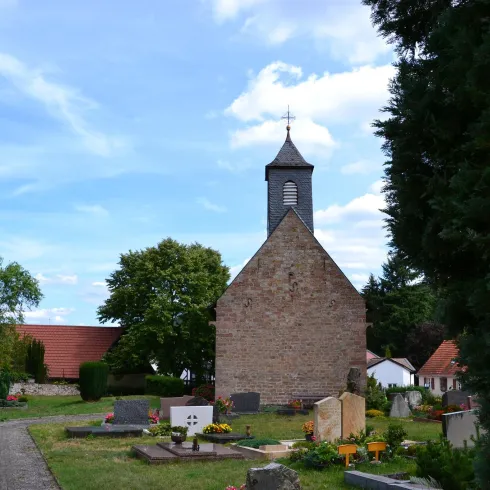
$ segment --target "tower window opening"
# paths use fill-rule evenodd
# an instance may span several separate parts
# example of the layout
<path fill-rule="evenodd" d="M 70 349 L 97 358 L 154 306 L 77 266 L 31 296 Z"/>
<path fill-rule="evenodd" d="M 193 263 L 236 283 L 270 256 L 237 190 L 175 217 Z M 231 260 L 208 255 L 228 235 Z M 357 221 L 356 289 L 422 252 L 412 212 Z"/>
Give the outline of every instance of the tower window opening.
<path fill-rule="evenodd" d="M 297 197 L 298 193 L 297 186 L 293 181 L 287 181 L 283 187 L 283 204 L 286 206 L 292 206 L 297 205 L 297 201 L 298 201 Z"/>

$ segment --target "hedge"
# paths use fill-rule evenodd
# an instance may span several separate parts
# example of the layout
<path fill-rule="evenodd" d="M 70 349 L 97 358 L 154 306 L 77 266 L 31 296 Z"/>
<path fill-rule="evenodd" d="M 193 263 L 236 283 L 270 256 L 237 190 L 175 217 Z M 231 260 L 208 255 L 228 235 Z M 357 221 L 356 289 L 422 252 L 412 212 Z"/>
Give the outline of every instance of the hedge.
<path fill-rule="evenodd" d="M 146 385 L 145 393 L 147 394 L 165 397 L 172 397 L 183 396 L 184 392 L 184 382 L 182 379 L 175 377 L 155 375 L 149 375 L 145 377 Z"/>
<path fill-rule="evenodd" d="M 79 379 L 80 395 L 84 401 L 98 401 L 107 393 L 107 381 L 109 369 L 106 363 L 100 361 L 98 362 L 86 362 L 81 364 L 79 370 Z"/>

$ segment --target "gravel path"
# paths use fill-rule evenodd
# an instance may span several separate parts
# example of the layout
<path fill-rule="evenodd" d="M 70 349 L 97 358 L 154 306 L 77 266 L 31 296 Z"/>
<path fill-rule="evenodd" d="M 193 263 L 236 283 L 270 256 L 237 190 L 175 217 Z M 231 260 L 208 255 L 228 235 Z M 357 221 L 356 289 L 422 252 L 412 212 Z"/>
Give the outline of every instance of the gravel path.
<path fill-rule="evenodd" d="M 61 490 L 49 470 L 44 459 L 27 430 L 30 425 L 47 423 L 70 422 L 84 420 L 100 419 L 105 414 L 92 414 L 88 415 L 54 416 L 31 419 L 21 419 L 0 423 L 0 490 Z"/>

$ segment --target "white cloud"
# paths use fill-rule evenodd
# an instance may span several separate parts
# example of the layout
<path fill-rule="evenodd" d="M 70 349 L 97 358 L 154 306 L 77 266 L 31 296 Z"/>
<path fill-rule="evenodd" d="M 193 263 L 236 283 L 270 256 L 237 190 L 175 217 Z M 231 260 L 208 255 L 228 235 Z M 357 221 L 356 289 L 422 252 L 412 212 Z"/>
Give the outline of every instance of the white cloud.
<path fill-rule="evenodd" d="M 380 179 L 381 180 L 379 180 L 375 182 L 370 186 L 370 190 L 376 194 L 381 194 L 382 187 L 384 186 L 384 181 Z"/>
<path fill-rule="evenodd" d="M 227 20 L 231 20 L 235 18 L 241 11 L 245 11 L 261 3 L 265 3 L 269 0 L 212 0 L 212 6 L 214 15 L 217 22 L 223 22 Z"/>
<path fill-rule="evenodd" d="M 373 162 L 366 160 L 361 160 L 342 166 L 340 170 L 342 174 L 346 175 L 361 174 L 368 174 L 372 172 L 379 171 L 381 167 L 378 163 Z"/>
<path fill-rule="evenodd" d="M 103 206 L 96 204 L 94 205 L 79 205 L 75 206 L 75 209 L 80 212 L 90 214 L 96 216 L 108 216 L 109 212 Z"/>
<path fill-rule="evenodd" d="M 353 273 L 355 274 L 351 274 L 348 276 L 351 281 L 353 284 L 357 289 L 361 289 L 367 282 L 369 278 L 369 274 L 363 274 Z"/>
<path fill-rule="evenodd" d="M 207 210 L 220 213 L 226 212 L 226 207 L 221 206 L 213 203 L 211 202 L 206 198 L 197 198 L 197 203 L 204 207 Z"/>
<path fill-rule="evenodd" d="M 58 323 L 61 323 L 65 321 L 65 316 L 69 315 L 76 310 L 72 308 L 62 308 L 48 308 L 25 312 L 24 314 L 25 318 L 31 321 L 31 323 L 35 321 L 46 321 Z"/>
<path fill-rule="evenodd" d="M 365 66 L 338 73 L 311 74 L 305 77 L 301 67 L 276 61 L 263 68 L 256 76 L 252 75 L 245 90 L 225 109 L 225 114 L 249 125 L 232 133 L 230 137 L 230 145 L 235 148 L 259 144 L 277 142 L 278 138 L 284 137 L 284 122 L 278 121 L 278 115 L 285 113 L 285 102 L 290 104 L 292 111 L 297 118 L 292 127 L 292 138 L 306 153 L 311 152 L 323 154 L 328 153 L 336 144 L 327 126 L 358 123 L 359 119 L 374 118 L 380 107 L 388 97 L 387 84 L 394 71 L 391 65 L 375 67 Z"/>
<path fill-rule="evenodd" d="M 107 287 L 107 285 L 105 281 L 94 281 L 96 282 L 92 282 L 92 286 L 95 287 Z"/>
<path fill-rule="evenodd" d="M 234 279 L 238 274 L 245 266 L 249 261 L 250 261 L 251 257 L 248 257 L 240 264 L 233 266 L 230 267 L 230 281 Z"/>
<path fill-rule="evenodd" d="M 110 156 L 124 147 L 123 140 L 105 134 L 92 128 L 85 118 L 85 113 L 97 109 L 97 103 L 81 95 L 75 89 L 48 80 L 41 71 L 29 67 L 15 57 L 5 53 L 0 53 L 0 75 L 9 80 L 20 93 L 44 105 L 51 114 L 61 121 L 75 134 L 80 137 L 89 151 L 100 156 Z"/>
<path fill-rule="evenodd" d="M 370 8 L 361 5 L 357 0 L 344 0 L 340 2 L 325 2 L 317 1 L 295 2 L 280 0 L 209 0 L 215 19 L 219 24 L 227 21 L 240 22 L 239 34 L 248 42 L 260 42 L 273 45 L 286 42 L 294 36 L 311 40 L 316 48 L 321 51 L 328 50 L 331 56 L 343 62 L 354 64 L 370 63 L 391 50 L 390 46 L 378 35 L 370 20 Z"/>
<path fill-rule="evenodd" d="M 66 275 L 58 274 L 49 278 L 41 273 L 37 273 L 35 277 L 41 284 L 61 284 L 76 285 L 78 282 L 78 277 L 76 274 L 72 275 Z"/>
<path fill-rule="evenodd" d="M 372 217 L 382 217 L 380 209 L 384 208 L 385 204 L 383 197 L 379 195 L 370 194 L 366 194 L 352 200 L 344 206 L 334 204 L 323 210 L 319 210 L 314 213 L 315 223 L 319 225 L 332 223 L 336 223 L 347 220 L 354 220 L 359 221 L 363 219 L 372 219 Z"/>

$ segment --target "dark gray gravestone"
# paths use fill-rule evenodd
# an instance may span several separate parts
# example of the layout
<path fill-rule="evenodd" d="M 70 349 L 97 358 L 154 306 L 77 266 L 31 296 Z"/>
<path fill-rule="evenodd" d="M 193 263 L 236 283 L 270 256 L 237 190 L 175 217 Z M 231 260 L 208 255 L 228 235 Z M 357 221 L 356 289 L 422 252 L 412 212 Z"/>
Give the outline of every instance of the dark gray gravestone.
<path fill-rule="evenodd" d="M 145 399 L 141 399 L 139 400 L 116 400 L 114 404 L 114 425 L 149 425 L 148 417 L 150 406 L 149 400 Z"/>
<path fill-rule="evenodd" d="M 450 405 L 455 405 L 459 406 L 462 404 L 467 404 L 467 397 L 471 395 L 469 392 L 458 390 L 451 390 L 444 393 L 442 397 L 442 407 L 446 407 Z"/>
<path fill-rule="evenodd" d="M 260 393 L 254 392 L 248 392 L 246 393 L 235 393 L 230 396 L 230 398 L 233 402 L 233 411 L 237 413 L 258 413 L 260 409 Z"/>
<path fill-rule="evenodd" d="M 195 396 L 186 402 L 185 406 L 209 406 L 210 404 L 210 402 L 204 398 L 200 396 Z"/>
<path fill-rule="evenodd" d="M 300 481 L 297 472 L 287 467 L 277 463 L 271 463 L 263 468 L 250 468 L 247 473 L 246 484 L 246 488 L 252 490 L 301 490 Z"/>

